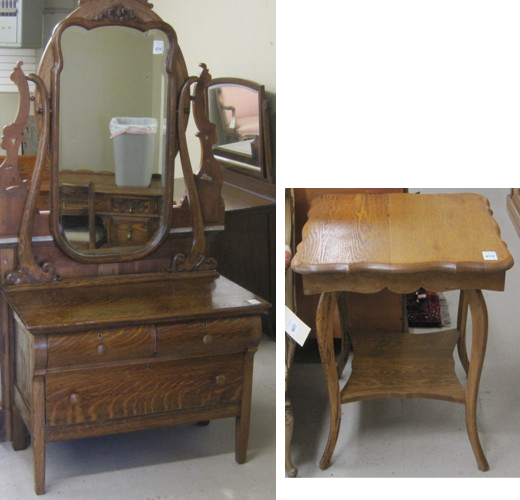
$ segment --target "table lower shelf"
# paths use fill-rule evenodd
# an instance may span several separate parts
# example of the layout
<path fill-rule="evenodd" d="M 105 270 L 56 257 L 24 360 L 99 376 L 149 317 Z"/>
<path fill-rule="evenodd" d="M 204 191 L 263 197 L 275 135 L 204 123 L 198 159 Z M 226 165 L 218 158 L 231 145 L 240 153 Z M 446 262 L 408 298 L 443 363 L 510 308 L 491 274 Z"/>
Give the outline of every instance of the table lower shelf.
<path fill-rule="evenodd" d="M 364 334 L 351 336 L 354 354 L 352 365 L 352 373 L 347 383 L 341 392 L 341 404 L 364 400 L 390 398 L 422 398 L 437 399 L 466 404 L 466 392 L 455 372 L 454 350 L 460 337 L 458 329 L 439 332 L 420 334 Z"/>

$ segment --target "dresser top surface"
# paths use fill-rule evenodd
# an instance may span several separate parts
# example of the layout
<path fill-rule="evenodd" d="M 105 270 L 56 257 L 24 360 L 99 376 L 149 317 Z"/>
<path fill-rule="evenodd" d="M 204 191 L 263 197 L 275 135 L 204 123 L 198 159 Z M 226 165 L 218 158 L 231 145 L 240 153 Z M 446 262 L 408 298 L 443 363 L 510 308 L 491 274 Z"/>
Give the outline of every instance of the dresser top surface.
<path fill-rule="evenodd" d="M 61 283 L 13 286 L 4 289 L 4 294 L 15 313 L 31 333 L 43 333 L 73 331 L 104 327 L 151 323 L 158 323 L 246 315 L 260 314 L 269 308 L 269 303 L 222 276 L 201 275 L 184 278 L 175 275 L 153 276 L 135 275 L 131 277 L 76 280 L 65 280 Z"/>
<path fill-rule="evenodd" d="M 505 244 L 500 237 L 500 228 L 493 218 L 488 201 L 485 197 L 475 194 L 439 194 L 433 195 L 411 194 L 359 194 L 355 195 L 327 195 L 313 201 L 303 233 L 302 243 L 298 247 L 292 266 L 293 270 L 304 275 L 313 275 L 321 273 L 335 273 L 350 275 L 369 272 L 384 275 L 390 280 L 392 275 L 411 273 L 431 273 L 472 274 L 476 276 L 484 274 L 503 274 L 513 266 L 513 259 Z"/>

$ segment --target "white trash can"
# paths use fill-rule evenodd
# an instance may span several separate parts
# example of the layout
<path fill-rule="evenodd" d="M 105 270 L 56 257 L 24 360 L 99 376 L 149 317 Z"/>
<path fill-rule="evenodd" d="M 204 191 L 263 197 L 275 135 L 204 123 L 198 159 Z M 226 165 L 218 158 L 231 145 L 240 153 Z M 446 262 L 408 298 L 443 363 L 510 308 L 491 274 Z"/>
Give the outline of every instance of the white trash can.
<path fill-rule="evenodd" d="M 157 129 L 157 120 L 153 118 L 125 117 L 113 117 L 110 123 L 110 131 L 114 146 L 115 172 L 115 182 L 118 187 L 148 187 L 151 183 L 154 153 L 154 142 Z"/>

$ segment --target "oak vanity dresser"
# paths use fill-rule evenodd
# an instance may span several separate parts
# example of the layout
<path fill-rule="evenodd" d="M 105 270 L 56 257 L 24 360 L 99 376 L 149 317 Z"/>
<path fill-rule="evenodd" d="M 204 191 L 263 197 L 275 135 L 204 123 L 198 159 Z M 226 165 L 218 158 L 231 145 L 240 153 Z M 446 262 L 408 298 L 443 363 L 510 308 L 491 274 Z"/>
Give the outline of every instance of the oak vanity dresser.
<path fill-rule="evenodd" d="M 20 89 L 20 111 L 29 108 L 28 80 L 35 84 L 35 108 L 40 131 L 39 149 L 31 184 L 18 187 L 28 190 L 18 238 L 17 269 L 6 276 L 2 292 L 9 309 L 11 434 L 14 450 L 27 447 L 27 430 L 33 445 L 35 489 L 38 495 L 45 492 L 45 447 L 48 442 L 231 417 L 236 418 L 235 451 L 237 463 L 245 462 L 249 429 L 254 354 L 261 338 L 261 318 L 270 304 L 218 274 L 216 261 L 207 255 L 207 229 L 224 225 L 224 205 L 221 198 L 222 174 L 212 154 L 214 127 L 207 114 L 207 88 L 212 79 L 204 65 L 198 77 L 189 77 L 173 28 L 160 19 L 145 0 L 80 0 L 78 8 L 57 26 L 42 58 L 37 75 L 24 76 L 19 63 L 12 77 Z M 81 243 L 66 230 L 72 225 L 90 243 L 107 215 L 96 210 L 106 196 L 106 190 L 95 187 L 99 175 L 114 163 L 107 125 L 111 116 L 153 116 L 158 124 L 153 151 L 153 226 L 144 239 L 111 237 L 93 245 Z M 55 249 L 34 245 L 35 209 L 40 190 L 45 159 L 50 158 L 50 210 L 48 216 Z M 201 164 L 198 174 L 192 173 L 185 132 L 190 111 L 200 132 Z M 174 158 L 180 157 L 187 197 L 181 204 L 173 204 Z M 68 179 L 80 173 L 85 190 L 62 190 Z M 137 214 L 115 205 L 109 210 L 125 212 L 123 237 Z M 60 275 L 60 265 L 73 260 L 80 270 L 71 277 Z M 125 205 L 132 208 L 132 197 L 152 188 L 129 185 Z M 3 165 L 4 173 L 17 162 L 11 155 Z M 171 230 L 185 223 L 190 230 L 181 234 Z M 14 135 L 3 143 L 15 145 L 21 137 Z M 140 161 L 122 168 L 142 168 Z M 20 130 L 12 126 L 3 137 Z M 16 124 L 24 121 L 22 112 Z M 119 195 L 126 188 L 118 185 Z"/>

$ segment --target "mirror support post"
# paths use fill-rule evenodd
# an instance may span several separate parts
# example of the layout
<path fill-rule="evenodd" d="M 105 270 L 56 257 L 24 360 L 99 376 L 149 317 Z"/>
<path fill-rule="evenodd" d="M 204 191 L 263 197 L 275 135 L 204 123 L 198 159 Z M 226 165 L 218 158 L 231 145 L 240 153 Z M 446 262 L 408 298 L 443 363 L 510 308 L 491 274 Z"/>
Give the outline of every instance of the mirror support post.
<path fill-rule="evenodd" d="M 208 120 L 205 92 L 211 77 L 205 65 L 201 65 L 202 71 L 199 78 L 193 77 L 188 79 L 182 89 L 178 107 L 180 111 L 184 110 L 188 105 L 188 101 L 191 97 L 190 93 L 192 84 L 196 84 L 193 105 L 194 120 L 199 130 L 198 136 L 201 143 L 202 154 L 200 170 L 196 177 L 194 176 L 188 150 L 185 131 L 189 114 L 178 112 L 178 126 L 179 150 L 182 168 L 193 227 L 191 250 L 189 254 L 178 254 L 173 257 L 170 269 L 174 271 L 215 271 L 216 263 L 215 259 L 206 257 L 206 241 L 204 229 L 204 220 L 198 184 L 205 182 L 216 185 L 220 202 L 220 191 L 222 184 L 222 175 L 218 165 L 213 157 L 211 149 L 215 141 L 215 126 Z"/>
<path fill-rule="evenodd" d="M 20 67 L 23 77 L 16 81 L 20 94 L 20 101 L 27 100 L 27 105 L 20 104 L 20 108 L 29 108 L 30 99 L 27 80 L 32 81 L 36 86 L 42 97 L 43 110 L 43 126 L 38 148 L 37 158 L 22 217 L 19 236 L 18 253 L 19 269 L 7 276 L 6 283 L 12 284 L 46 282 L 55 281 L 57 277 L 54 267 L 46 263 L 37 263 L 32 250 L 32 237 L 35 215 L 37 195 L 39 191 L 42 177 L 44 162 L 48 154 L 49 144 L 50 106 L 48 92 L 43 82 L 38 76 L 33 74 L 26 77 Z"/>

